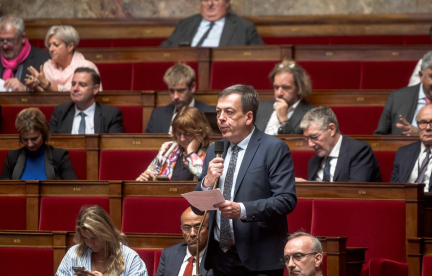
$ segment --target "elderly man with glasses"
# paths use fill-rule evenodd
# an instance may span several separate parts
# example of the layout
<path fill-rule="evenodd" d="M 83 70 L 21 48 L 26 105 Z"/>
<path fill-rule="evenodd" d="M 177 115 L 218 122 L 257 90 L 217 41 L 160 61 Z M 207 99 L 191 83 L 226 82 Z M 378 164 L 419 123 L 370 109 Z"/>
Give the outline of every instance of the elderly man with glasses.
<path fill-rule="evenodd" d="M 377 160 L 371 148 L 367 143 L 346 137 L 341 134 L 336 116 L 330 108 L 325 106 L 321 106 L 312 109 L 304 116 L 300 124 L 309 147 L 314 149 L 317 153 L 309 160 L 308 171 L 308 180 L 337 182 L 335 181 L 349 182 L 382 182 Z M 296 181 L 305 181 L 304 179 L 296 178 Z"/>
<path fill-rule="evenodd" d="M 198 236 L 198 230 L 203 217 L 195 214 L 189 206 L 181 216 L 181 228 L 185 242 L 166 248 L 162 252 L 158 268 L 156 274 L 158 276 L 190 276 L 195 275 L 196 269 L 196 256 L 199 255 L 200 270 L 199 268 L 200 275 L 207 276 L 214 275 L 212 270 L 207 271 L 204 267 L 203 258 L 206 251 L 206 247 L 208 238 L 208 216 L 207 216 L 199 236 L 200 247 L 197 253 L 196 243 Z"/>
<path fill-rule="evenodd" d="M 27 38 L 25 31 L 24 23 L 22 19 L 13 15 L 5 15 L 0 18 L 0 39 L 1 55 L 0 72 L 1 78 L 5 81 L 4 88 L 0 88 L 0 91 L 27 91 L 26 87 L 24 84 L 28 67 L 32 66 L 39 69 L 50 57 L 48 51 L 31 46 Z"/>
<path fill-rule="evenodd" d="M 323 276 L 322 272 L 323 252 L 321 244 L 319 240 L 315 237 L 309 234 L 302 232 L 296 232 L 288 237 L 288 241 L 284 249 L 284 258 L 280 260 L 286 267 L 290 276 L 296 275 L 311 276 Z"/>
<path fill-rule="evenodd" d="M 391 179 L 391 182 L 406 183 L 412 183 L 425 184 L 424 192 L 431 192 L 431 172 L 432 166 L 431 162 L 432 156 L 430 153 L 430 148 L 432 145 L 432 105 L 425 105 L 419 112 L 416 118 L 417 125 L 419 130 L 419 136 L 420 140 L 412 144 L 399 148 L 395 157 L 394 166 Z"/>

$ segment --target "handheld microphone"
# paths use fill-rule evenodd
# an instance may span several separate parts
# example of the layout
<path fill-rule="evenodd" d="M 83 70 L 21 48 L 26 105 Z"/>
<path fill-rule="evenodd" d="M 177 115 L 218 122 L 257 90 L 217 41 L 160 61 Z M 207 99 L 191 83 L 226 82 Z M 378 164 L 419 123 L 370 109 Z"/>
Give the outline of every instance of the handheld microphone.
<path fill-rule="evenodd" d="M 215 154 L 217 158 L 221 158 L 222 156 L 222 154 L 224 150 L 224 142 L 222 141 L 216 141 L 215 144 L 215 149 L 214 147 Z"/>

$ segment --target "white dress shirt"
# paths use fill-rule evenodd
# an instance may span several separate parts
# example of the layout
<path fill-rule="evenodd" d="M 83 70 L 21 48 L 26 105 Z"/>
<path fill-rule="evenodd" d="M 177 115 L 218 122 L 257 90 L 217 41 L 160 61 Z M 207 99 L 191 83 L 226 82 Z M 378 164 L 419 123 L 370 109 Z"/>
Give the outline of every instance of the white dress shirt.
<path fill-rule="evenodd" d="M 171 121 L 172 122 L 177 114 L 177 110 L 178 109 L 174 108 L 173 115 Z M 188 107 L 194 107 L 195 103 L 195 99 L 193 97 L 192 100 Z M 172 126 L 170 123 L 170 126 L 168 134 L 172 134 Z"/>
<path fill-rule="evenodd" d="M 421 83 L 418 97 L 417 106 L 413 119 L 411 123 L 414 127 L 417 127 L 417 122 L 416 120 L 418 112 L 425 106 L 427 105 L 426 99 L 425 101 L 426 96 L 423 89 L 423 85 Z"/>
<path fill-rule="evenodd" d="M 94 119 L 95 109 L 96 103 L 93 103 L 90 107 L 85 110 L 79 110 L 75 104 L 75 112 L 72 129 L 72 133 L 70 134 L 79 134 L 79 127 L 82 117 L 78 113 L 82 112 L 86 114 L 85 119 L 86 126 L 85 130 L 85 134 L 94 134 Z"/>
<path fill-rule="evenodd" d="M 213 27 L 201 46 L 204 47 L 218 47 L 220 42 L 221 37 L 225 22 L 225 17 L 222 18 L 214 22 L 215 23 Z M 192 41 L 191 45 L 192 47 L 196 47 L 196 46 L 206 32 L 210 26 L 211 22 L 204 19 L 203 18 Z"/>
<path fill-rule="evenodd" d="M 417 159 L 416 163 L 410 176 L 407 182 L 410 183 L 414 183 L 417 178 L 422 164 L 424 159 L 426 156 L 426 147 L 422 142 L 421 145 L 420 153 Z M 424 192 L 428 192 L 430 177 L 431 177 L 432 163 L 432 154 L 431 152 L 429 159 L 427 170 L 425 174 L 424 180 L 423 183 L 427 184 L 425 185 Z"/>
<path fill-rule="evenodd" d="M 333 180 L 337 163 L 339 154 L 340 153 L 341 143 L 343 138 L 342 134 L 338 141 L 330 153 L 329 157 L 333 157 L 332 158 L 330 162 L 330 182 L 333 182 Z M 324 171 L 325 164 L 328 157 L 324 158 L 321 163 L 321 168 L 318 170 L 316 178 L 313 180 L 319 181 L 323 181 Z"/>
<path fill-rule="evenodd" d="M 185 258 L 182 263 L 178 276 L 183 276 L 184 272 L 189 261 L 190 256 L 191 257 L 196 257 L 192 255 L 187 247 Z M 206 249 L 205 247 L 199 254 L 199 262 L 201 265 L 202 258 L 204 253 Z M 195 275 L 196 269 L 196 260 L 194 260 L 193 265 L 192 275 Z"/>
<path fill-rule="evenodd" d="M 282 124 L 279 120 L 276 113 L 276 110 L 274 110 L 271 116 L 264 132 L 267 134 L 272 135 L 276 135 L 278 134 L 278 130 L 282 125 Z M 300 101 L 299 99 L 294 105 L 288 107 L 287 112 L 287 118 L 290 119 L 293 114 L 295 109 L 298 105 Z"/>

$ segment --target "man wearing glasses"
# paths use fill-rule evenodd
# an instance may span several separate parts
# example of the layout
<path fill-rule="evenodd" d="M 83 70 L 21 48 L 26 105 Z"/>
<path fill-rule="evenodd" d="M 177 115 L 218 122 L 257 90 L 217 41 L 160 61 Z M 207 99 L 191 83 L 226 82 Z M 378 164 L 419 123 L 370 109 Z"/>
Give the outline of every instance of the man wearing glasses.
<path fill-rule="evenodd" d="M 198 230 L 203 216 L 196 215 L 189 206 L 181 216 L 181 228 L 185 242 L 166 248 L 162 252 L 158 268 L 156 274 L 158 276 L 191 276 L 196 274 L 196 260 L 197 252 L 196 241 L 198 237 Z M 200 247 L 199 250 L 200 275 L 207 276 L 213 275 L 212 269 L 208 271 L 204 269 L 203 256 L 205 254 L 208 237 L 208 216 L 207 216 L 199 236 Z"/>
<path fill-rule="evenodd" d="M 28 73 L 27 68 L 30 66 L 39 69 L 42 64 L 50 58 L 48 51 L 31 46 L 26 36 L 24 24 L 22 19 L 13 15 L 5 15 L 0 18 L 0 44 L 1 50 L 0 77 L 5 81 L 3 90 L 0 87 L 0 91 L 26 91 L 26 86 L 24 85 L 26 74 Z"/>
<path fill-rule="evenodd" d="M 228 12 L 230 5 L 230 0 L 201 0 L 200 13 L 187 18 L 180 21 L 169 38 L 163 42 L 160 46 L 165 47 L 187 46 L 198 47 L 214 47 L 223 46 L 246 45 L 259 45 L 264 44 L 253 23 L 234 14 Z"/>
<path fill-rule="evenodd" d="M 337 181 L 346 182 L 381 182 L 381 178 L 377 160 L 371 148 L 367 143 L 346 137 L 341 135 L 336 116 L 330 108 L 325 106 L 321 106 L 312 109 L 304 116 L 300 124 L 309 146 L 315 150 L 316 154 L 309 160 L 308 171 L 308 180 L 333 182 Z M 305 181 L 304 179 L 296 178 L 296 181 Z"/>
<path fill-rule="evenodd" d="M 412 144 L 399 148 L 396 154 L 394 164 L 391 180 L 391 182 L 406 183 L 424 183 L 425 187 L 424 192 L 432 192 L 430 183 L 432 166 L 431 162 L 432 156 L 430 152 L 430 148 L 432 145 L 432 105 L 427 105 L 421 109 L 417 116 L 416 120 L 419 130 L 419 136 L 420 140 Z"/>
<path fill-rule="evenodd" d="M 323 253 L 321 244 L 319 240 L 313 236 L 309 234 L 302 232 L 296 232 L 288 237 L 288 241 L 284 249 L 284 257 L 281 261 L 286 267 L 290 276 L 296 275 L 311 276 L 322 276 L 322 271 Z"/>

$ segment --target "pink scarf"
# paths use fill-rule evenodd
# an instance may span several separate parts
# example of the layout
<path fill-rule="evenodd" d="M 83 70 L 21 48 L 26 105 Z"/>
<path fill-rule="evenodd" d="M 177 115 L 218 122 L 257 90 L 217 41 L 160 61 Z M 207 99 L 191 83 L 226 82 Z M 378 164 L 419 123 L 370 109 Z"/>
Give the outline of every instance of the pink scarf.
<path fill-rule="evenodd" d="M 24 43 L 20 52 L 16 58 L 10 60 L 6 59 L 2 54 L 1 57 L 1 62 L 5 70 L 4 71 L 3 76 L 3 80 L 6 80 L 14 77 L 14 73 L 18 68 L 18 66 L 26 60 L 30 52 L 31 48 L 31 46 L 27 38 L 26 37 L 25 43 Z"/>

